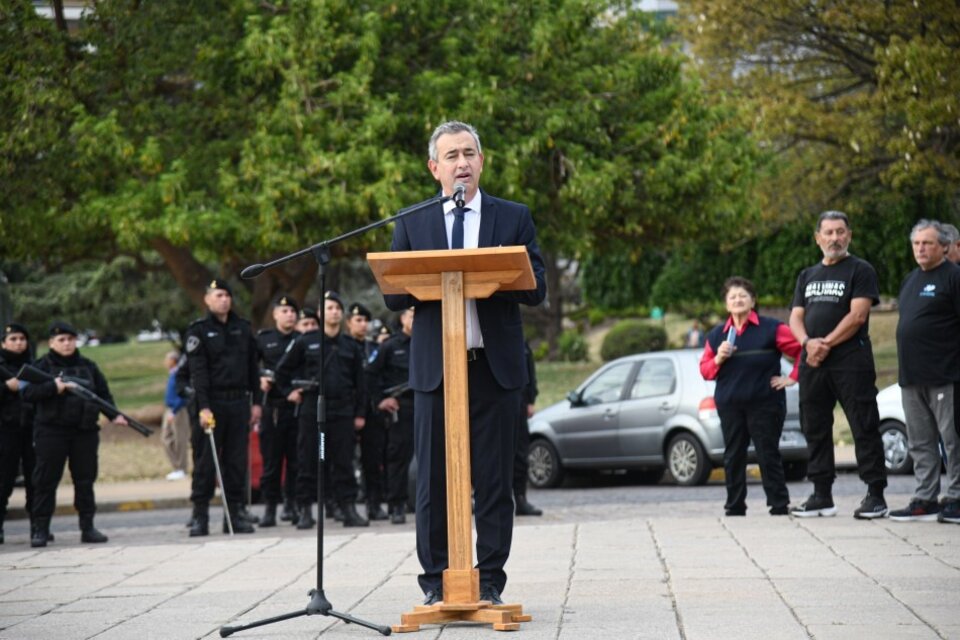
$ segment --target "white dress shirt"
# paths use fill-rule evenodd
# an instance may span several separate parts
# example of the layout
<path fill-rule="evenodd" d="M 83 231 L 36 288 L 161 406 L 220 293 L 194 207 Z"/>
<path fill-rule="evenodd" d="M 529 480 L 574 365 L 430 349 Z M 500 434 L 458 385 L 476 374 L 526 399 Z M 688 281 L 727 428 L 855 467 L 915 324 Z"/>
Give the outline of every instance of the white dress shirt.
<path fill-rule="evenodd" d="M 473 249 L 478 248 L 481 211 L 481 194 L 478 189 L 475 197 L 465 204 L 467 211 L 464 216 L 464 249 Z M 465 304 L 466 334 L 466 345 L 467 349 L 480 348 L 484 347 L 475 299 L 466 299 Z M 457 207 L 452 200 L 444 203 L 444 218 L 448 243 L 449 248 L 451 244 L 453 224 L 455 216 L 453 210 Z"/>

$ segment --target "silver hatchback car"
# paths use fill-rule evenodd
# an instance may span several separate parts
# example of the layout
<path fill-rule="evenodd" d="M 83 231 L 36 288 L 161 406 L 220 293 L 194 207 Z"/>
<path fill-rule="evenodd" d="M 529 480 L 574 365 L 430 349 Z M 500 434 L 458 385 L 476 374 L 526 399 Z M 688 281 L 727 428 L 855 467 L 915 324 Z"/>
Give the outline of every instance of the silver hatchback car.
<path fill-rule="evenodd" d="M 713 397 L 715 382 L 703 380 L 699 370 L 700 350 L 688 349 L 637 354 L 614 360 L 601 367 L 563 401 L 537 412 L 530 420 L 529 481 L 536 488 L 558 486 L 566 470 L 628 470 L 642 481 L 657 482 L 666 468 L 678 485 L 704 485 L 714 467 L 723 465 L 724 446 L 720 423 Z M 797 386 L 787 387 L 787 413 L 780 445 L 788 481 L 805 478 L 808 456 L 807 442 L 800 431 Z M 793 366 L 783 359 L 782 367 L 787 374 Z"/>

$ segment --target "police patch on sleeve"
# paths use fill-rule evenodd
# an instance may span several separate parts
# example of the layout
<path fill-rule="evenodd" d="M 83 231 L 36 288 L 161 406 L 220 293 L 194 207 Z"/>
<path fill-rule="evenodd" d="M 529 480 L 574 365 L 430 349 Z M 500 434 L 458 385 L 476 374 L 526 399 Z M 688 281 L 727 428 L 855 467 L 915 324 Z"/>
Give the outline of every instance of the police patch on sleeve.
<path fill-rule="evenodd" d="M 190 336 L 187 340 L 186 345 L 186 350 L 189 354 L 193 352 L 200 346 L 200 341 L 198 337 L 194 336 Z"/>

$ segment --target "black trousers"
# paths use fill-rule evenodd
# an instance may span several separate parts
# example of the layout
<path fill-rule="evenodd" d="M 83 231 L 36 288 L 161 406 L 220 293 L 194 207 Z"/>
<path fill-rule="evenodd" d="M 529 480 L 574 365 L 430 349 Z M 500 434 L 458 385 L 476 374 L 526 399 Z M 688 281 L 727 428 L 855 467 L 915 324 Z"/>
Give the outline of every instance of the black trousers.
<path fill-rule="evenodd" d="M 384 414 L 379 411 L 370 411 L 366 417 L 365 425 L 363 429 L 359 431 L 359 440 L 361 452 L 361 463 L 364 476 L 366 500 L 369 503 L 379 504 L 384 501 L 386 480 L 385 456 L 387 437 Z"/>
<path fill-rule="evenodd" d="M 521 389 L 507 390 L 497 385 L 485 357 L 468 363 L 471 472 L 474 500 L 474 513 L 477 535 L 476 552 L 481 584 L 490 584 L 502 592 L 506 583 L 505 565 L 511 549 L 514 507 L 512 485 L 517 422 L 522 400 Z M 417 550 L 423 572 L 418 579 L 424 593 L 442 586 L 442 573 L 448 566 L 444 399 L 442 385 L 433 392 L 415 392 L 414 430 L 415 448 L 418 464 L 416 508 Z"/>
<path fill-rule="evenodd" d="M 748 447 L 752 439 L 761 473 L 762 483 L 766 496 L 766 504 L 771 507 L 786 507 L 789 502 L 789 494 L 786 483 L 782 460 L 779 450 L 779 442 L 783 429 L 786 408 L 781 402 L 767 402 L 761 404 L 718 407 L 725 447 L 724 456 L 725 481 L 727 492 L 726 510 L 745 511 L 747 491 L 746 472 Z"/>
<path fill-rule="evenodd" d="M 34 487 L 32 477 L 35 465 L 32 424 L 25 427 L 18 424 L 0 424 L 0 531 L 2 529 L 10 497 L 12 493 L 18 470 L 22 465 L 26 494 L 26 509 L 29 514 L 32 509 L 34 497 Z"/>
<path fill-rule="evenodd" d="M 834 370 L 808 366 L 804 363 L 800 368 L 799 389 L 801 428 L 810 449 L 808 476 L 818 493 L 829 495 L 836 476 L 833 439 L 834 407 L 839 402 L 851 426 L 860 479 L 874 491 L 881 491 L 887 484 L 882 441 L 879 432 L 879 415 L 876 401 L 877 391 L 875 370 Z"/>
<path fill-rule="evenodd" d="M 56 506 L 56 490 L 63 475 L 64 467 L 68 463 L 74 486 L 74 505 L 79 515 L 81 530 L 91 527 L 96 509 L 94 486 L 98 471 L 98 456 L 99 434 L 97 430 L 85 430 L 57 428 L 37 424 L 34 433 L 34 446 L 36 461 L 33 474 L 34 500 L 32 515 L 37 526 L 44 528 L 48 527 Z"/>
<path fill-rule="evenodd" d="M 260 483 L 261 492 L 266 502 L 280 503 L 284 498 L 291 501 L 295 499 L 295 492 L 298 460 L 297 443 L 299 433 L 298 418 L 294 415 L 295 405 L 285 401 L 278 402 L 270 401 L 264 406 L 259 431 L 260 449 L 263 460 L 263 470 Z M 286 473 L 284 481 L 284 464 L 286 464 Z"/>
<path fill-rule="evenodd" d="M 396 414 L 396 422 L 392 418 L 387 431 L 387 448 L 386 452 L 387 462 L 387 501 L 391 507 L 401 507 L 405 509 L 408 499 L 408 480 L 409 470 L 414 451 L 414 436 L 413 401 L 408 401 L 400 403 L 400 409 Z"/>
<path fill-rule="evenodd" d="M 353 457 L 356 440 L 353 417 L 342 417 L 335 416 L 327 418 L 325 426 L 324 468 L 330 472 L 324 479 L 324 499 L 340 502 L 355 501 L 359 490 L 353 467 Z M 308 397 L 301 406 L 299 417 L 298 460 L 298 472 L 296 486 L 296 499 L 299 504 L 311 504 L 317 501 L 318 443 L 316 397 Z M 325 482 L 329 476 L 329 483 Z"/>
<path fill-rule="evenodd" d="M 527 405 L 522 405 L 517 427 L 516 448 L 513 471 L 513 492 L 518 495 L 526 493 L 528 478 L 528 455 L 530 438 L 527 411 Z"/>
<path fill-rule="evenodd" d="M 234 400 L 215 400 L 211 402 L 211 407 L 216 423 L 213 433 L 223 479 L 222 490 L 225 502 L 229 505 L 240 505 L 245 503 L 245 487 L 248 463 L 249 429 L 250 408 L 248 398 L 239 398 Z M 201 430 L 200 444 L 195 460 L 192 488 L 191 501 L 198 505 L 208 505 L 214 494 L 216 479 L 216 470 L 209 436 Z"/>

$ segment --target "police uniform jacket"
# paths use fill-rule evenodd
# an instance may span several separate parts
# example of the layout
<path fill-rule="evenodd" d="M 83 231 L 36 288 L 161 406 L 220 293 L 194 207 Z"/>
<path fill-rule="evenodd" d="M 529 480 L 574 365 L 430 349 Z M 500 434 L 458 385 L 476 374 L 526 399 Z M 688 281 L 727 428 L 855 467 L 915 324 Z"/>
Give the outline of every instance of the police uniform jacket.
<path fill-rule="evenodd" d="M 98 430 L 98 418 L 101 411 L 98 405 L 68 391 L 58 395 L 55 380 L 28 384 L 23 390 L 23 397 L 25 401 L 36 404 L 36 426 L 67 429 Z M 94 362 L 80 355 L 79 350 L 67 358 L 51 350 L 33 365 L 38 369 L 56 377 L 60 376 L 69 377 L 86 388 L 111 405 L 115 404 L 105 378 Z M 104 412 L 110 420 L 117 416 Z"/>
<path fill-rule="evenodd" d="M 385 390 L 409 383 L 410 336 L 401 332 L 387 340 L 381 347 L 374 362 L 369 365 L 368 372 L 374 404 L 377 405 L 388 396 Z M 402 403 L 413 403 L 413 391 L 408 388 L 405 392 L 396 397 Z"/>
<path fill-rule="evenodd" d="M 23 401 L 22 396 L 22 391 L 25 386 L 21 381 L 21 391 L 12 391 L 3 383 L 8 379 L 15 376 L 21 365 L 31 363 L 29 351 L 18 354 L 10 352 L 4 349 L 0 349 L 0 428 L 27 426 L 32 422 L 32 405 Z"/>
<path fill-rule="evenodd" d="M 199 409 L 209 409 L 213 400 L 222 399 L 236 399 L 248 392 L 253 394 L 253 404 L 259 405 L 258 391 L 259 385 L 258 353 L 256 342 L 249 322 L 241 318 L 231 311 L 225 323 L 221 322 L 210 312 L 206 317 L 194 321 L 188 328 L 186 347 L 191 377 Z"/>
<path fill-rule="evenodd" d="M 290 345 L 299 335 L 296 331 L 285 334 L 276 329 L 262 329 L 257 333 L 256 338 L 258 353 L 264 369 L 268 369 L 276 372 L 277 366 Z M 275 402 L 281 402 L 285 397 L 274 382 L 267 398 Z"/>
<path fill-rule="evenodd" d="M 356 340 L 341 333 L 332 338 L 318 329 L 301 335 L 290 346 L 277 367 L 277 385 L 284 397 L 294 390 L 292 379 L 319 380 L 322 371 L 328 417 L 361 417 L 365 416 L 366 388 L 364 381 L 363 352 Z M 325 365 L 320 361 L 321 339 L 325 340 L 323 345 Z M 316 390 L 305 390 L 304 396 L 317 396 Z"/>

